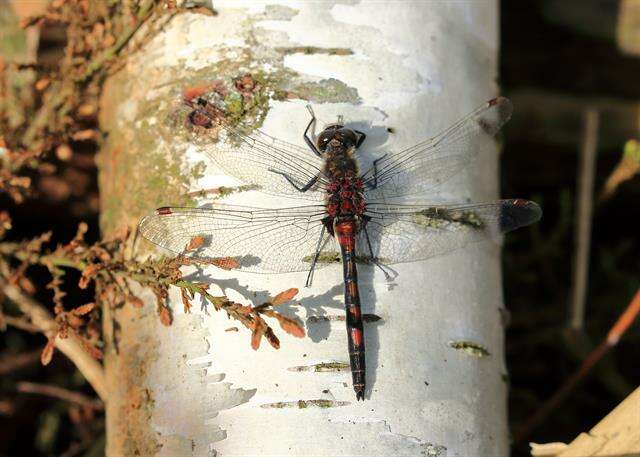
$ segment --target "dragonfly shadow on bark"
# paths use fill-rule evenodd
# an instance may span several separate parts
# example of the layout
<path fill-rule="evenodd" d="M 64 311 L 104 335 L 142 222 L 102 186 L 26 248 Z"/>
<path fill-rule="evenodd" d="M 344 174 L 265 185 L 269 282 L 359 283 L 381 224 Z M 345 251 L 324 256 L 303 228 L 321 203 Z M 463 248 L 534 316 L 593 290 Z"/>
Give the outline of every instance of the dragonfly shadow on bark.
<path fill-rule="evenodd" d="M 366 144 L 357 150 L 357 156 L 361 165 L 361 172 L 366 172 L 372 165 L 374 160 L 383 156 L 388 152 L 389 128 L 382 126 L 373 126 L 371 122 L 346 122 L 344 127 L 362 132 L 366 134 Z"/>
<path fill-rule="evenodd" d="M 344 334 L 345 316 L 343 299 L 344 285 L 340 283 L 329 288 L 326 292 L 305 297 L 300 300 L 277 306 L 278 310 L 284 316 L 302 320 L 306 325 L 307 336 L 312 342 L 317 343 L 327 339 L 333 330 L 340 334 Z M 366 362 L 370 368 L 367 372 L 367 388 L 366 397 L 370 396 L 371 389 L 375 386 L 380 344 L 378 327 L 385 322 L 376 311 L 375 291 L 373 287 L 374 267 L 369 265 L 361 265 L 359 269 L 362 294 L 363 320 L 365 328 Z M 268 301 L 276 292 L 265 290 L 253 290 L 248 286 L 242 285 L 237 278 L 223 279 L 214 278 L 203 267 L 197 266 L 195 271 L 185 276 L 185 280 L 210 283 L 221 289 L 222 293 L 228 294 L 229 290 L 241 295 L 246 301 L 257 305 Z M 201 298 L 201 309 L 207 312 L 210 304 Z"/>
<path fill-rule="evenodd" d="M 249 286 L 241 285 L 239 280 L 236 278 L 222 279 L 214 277 L 208 273 L 200 266 L 196 266 L 196 271 L 184 276 L 185 280 L 205 283 L 217 286 L 221 290 L 223 294 L 227 295 L 230 290 L 240 295 L 249 303 L 255 306 L 268 302 L 278 291 L 273 292 L 266 290 L 252 290 Z M 282 304 L 284 305 L 278 305 L 278 311 L 286 311 L 281 313 L 289 317 L 303 319 L 295 313 L 300 308 L 294 305 Z M 206 300 L 202 299 L 201 306 L 204 311 L 208 311 L 207 308 L 210 304 Z"/>
<path fill-rule="evenodd" d="M 300 302 L 300 306 L 305 308 L 307 316 L 306 320 L 307 332 L 308 337 L 314 342 L 319 342 L 327 339 L 331 331 L 331 322 L 341 318 L 344 322 L 344 306 L 342 297 L 344 285 L 340 284 L 336 284 L 324 293 L 303 298 Z"/>
<path fill-rule="evenodd" d="M 342 284 L 337 284 L 324 293 L 310 296 L 277 306 L 278 311 L 284 316 L 299 319 L 307 324 L 307 336 L 316 343 L 327 338 L 329 334 L 329 327 L 319 327 L 309 324 L 313 322 L 319 322 L 326 318 L 327 323 L 331 319 L 327 316 L 341 316 L 344 322 L 344 305 L 342 301 L 343 288 Z M 194 281 L 212 284 L 221 289 L 222 293 L 226 295 L 229 291 L 233 291 L 243 297 L 246 301 L 256 305 L 268 302 L 278 291 L 254 290 L 248 286 L 242 285 L 237 278 L 219 279 L 213 277 L 205 271 L 203 267 L 197 266 L 195 271 L 185 276 L 185 280 Z M 205 300 L 201 298 L 201 307 L 205 312 L 210 304 Z M 305 317 L 299 315 L 299 311 L 304 311 Z M 334 309 L 330 314 L 327 309 Z M 301 276 L 302 281 L 305 276 Z"/>
<path fill-rule="evenodd" d="M 344 334 L 345 316 L 343 296 L 344 284 L 337 284 L 325 293 L 301 299 L 300 305 L 307 310 L 306 324 L 308 337 L 315 342 L 320 342 L 327 339 L 332 331 L 336 331 L 340 335 Z M 365 357 L 367 366 L 366 378 L 367 388 L 365 394 L 368 399 L 375 382 L 379 356 L 379 328 L 384 322 L 376 308 L 375 290 L 373 286 L 374 267 L 370 265 L 359 265 L 359 282 L 362 298 L 362 307 L 366 353 Z"/>
<path fill-rule="evenodd" d="M 361 300 L 362 315 L 364 331 L 365 362 L 367 367 L 365 374 L 365 398 L 371 398 L 373 390 L 375 387 L 379 365 L 380 340 L 379 333 L 379 327 L 386 322 L 381 316 L 381 306 L 376 297 L 376 291 L 374 285 L 375 272 L 376 268 L 374 265 L 358 265 L 359 281 Z M 387 282 L 387 286 L 391 285 Z"/>

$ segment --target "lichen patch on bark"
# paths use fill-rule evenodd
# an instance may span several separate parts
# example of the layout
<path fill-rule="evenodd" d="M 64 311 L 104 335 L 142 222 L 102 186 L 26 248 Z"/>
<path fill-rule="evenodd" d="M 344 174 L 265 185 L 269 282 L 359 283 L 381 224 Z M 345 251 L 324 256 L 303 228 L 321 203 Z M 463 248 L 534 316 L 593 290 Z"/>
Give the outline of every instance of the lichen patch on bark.
<path fill-rule="evenodd" d="M 101 126 L 108 134 L 106 142 L 102 148 L 98 159 L 101 202 L 101 227 L 104 234 L 109 235 L 122 226 L 135 226 L 141 216 L 153 208 L 169 203 L 176 205 L 190 205 L 194 200 L 186 194 L 192 174 L 183 170 L 183 159 L 177 150 L 162 144 L 158 141 L 157 129 L 151 117 L 143 117 L 141 106 L 144 94 L 136 91 L 134 79 L 131 75 L 119 74 L 107 82 L 104 92 L 101 114 Z M 126 109 L 134 110 L 134 113 L 124 113 Z"/>
<path fill-rule="evenodd" d="M 464 352 L 469 355 L 480 358 L 490 356 L 490 352 L 484 347 L 477 343 L 469 341 L 451 341 L 448 345 L 454 349 Z"/>
<path fill-rule="evenodd" d="M 255 19 L 248 18 L 243 23 L 246 46 L 233 47 L 222 45 L 215 48 L 216 59 L 198 68 L 189 67 L 184 59 L 176 59 L 173 66 L 160 66 L 145 72 L 144 79 L 138 78 L 139 65 L 149 64 L 142 58 L 136 59 L 106 83 L 101 102 L 101 127 L 109 134 L 99 157 L 101 197 L 101 226 L 106 234 L 125 224 L 133 225 L 145 214 L 156 207 L 165 205 L 192 206 L 196 202 L 188 192 L 191 184 L 204 175 L 206 162 L 195 167 L 185 160 L 187 144 L 195 140 L 188 132 L 187 111 L 181 104 L 185 89 L 204 84 L 221 83 L 228 89 L 224 97 L 226 122 L 232 125 L 242 123 L 244 131 L 261 127 L 272 101 L 301 99 L 316 103 L 361 103 L 357 90 L 334 78 L 317 80 L 287 68 L 283 58 L 295 48 L 275 48 L 263 45 L 254 33 Z M 256 89 L 248 97 L 235 84 L 245 76 L 256 82 Z M 346 55 L 348 50 L 329 50 L 331 54 Z"/>

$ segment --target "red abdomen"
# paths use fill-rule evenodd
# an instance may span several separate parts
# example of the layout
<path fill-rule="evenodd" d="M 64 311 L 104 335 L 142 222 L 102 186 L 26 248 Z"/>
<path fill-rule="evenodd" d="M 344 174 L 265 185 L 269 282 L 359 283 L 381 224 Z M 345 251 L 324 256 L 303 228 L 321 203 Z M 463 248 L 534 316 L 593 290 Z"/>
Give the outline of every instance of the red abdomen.
<path fill-rule="evenodd" d="M 335 235 L 341 248 L 343 267 L 343 274 L 345 286 L 345 299 L 346 321 L 350 362 L 354 388 L 357 399 L 363 400 L 365 387 L 365 349 L 357 275 L 355 256 L 356 237 L 358 229 L 355 218 L 345 218 L 336 222 L 334 228 Z"/>

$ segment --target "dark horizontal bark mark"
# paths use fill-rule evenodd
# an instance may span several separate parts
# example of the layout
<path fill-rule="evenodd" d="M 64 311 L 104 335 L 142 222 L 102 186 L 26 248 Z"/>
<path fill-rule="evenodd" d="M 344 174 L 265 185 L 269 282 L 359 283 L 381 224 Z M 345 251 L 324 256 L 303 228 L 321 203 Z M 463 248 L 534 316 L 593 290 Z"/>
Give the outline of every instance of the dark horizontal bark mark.
<path fill-rule="evenodd" d="M 299 366 L 289 367 L 287 371 L 302 372 L 333 372 L 348 371 L 350 367 L 349 363 L 339 362 L 324 362 L 316 364 Z"/>
<path fill-rule="evenodd" d="M 314 399 L 310 400 L 302 400 L 287 402 L 283 402 L 269 403 L 261 405 L 261 408 L 266 408 L 264 409 L 273 408 L 279 409 L 286 408 L 296 408 L 300 409 L 313 408 L 327 408 L 347 406 L 351 402 L 329 400 L 321 399 Z"/>
<path fill-rule="evenodd" d="M 338 321 L 345 321 L 346 318 L 345 315 L 328 315 L 324 316 L 312 316 L 307 319 L 307 323 L 309 324 L 325 322 Z M 382 320 L 380 316 L 373 314 L 363 314 L 362 317 L 363 322 L 376 322 Z"/>

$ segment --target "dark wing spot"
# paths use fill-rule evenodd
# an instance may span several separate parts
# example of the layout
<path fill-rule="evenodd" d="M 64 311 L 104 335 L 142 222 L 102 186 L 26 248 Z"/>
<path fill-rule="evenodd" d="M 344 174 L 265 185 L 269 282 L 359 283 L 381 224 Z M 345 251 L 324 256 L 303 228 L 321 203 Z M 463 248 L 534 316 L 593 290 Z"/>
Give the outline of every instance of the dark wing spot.
<path fill-rule="evenodd" d="M 506 232 L 514 230 L 520 227 L 529 225 L 539 220 L 542 215 L 542 210 L 536 203 L 525 200 L 518 199 L 516 200 L 507 200 L 503 201 L 500 210 L 500 219 L 499 217 L 500 228 L 502 232 Z"/>

